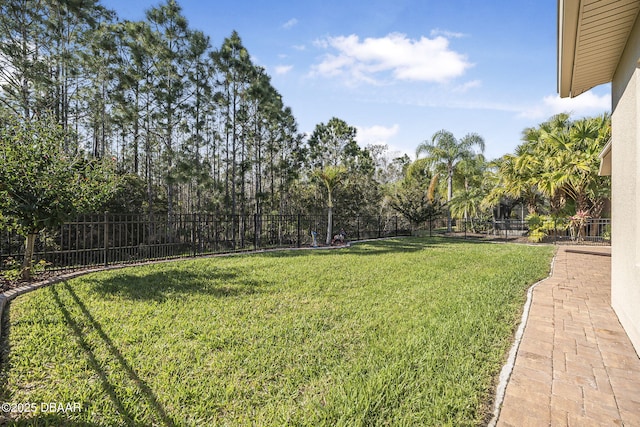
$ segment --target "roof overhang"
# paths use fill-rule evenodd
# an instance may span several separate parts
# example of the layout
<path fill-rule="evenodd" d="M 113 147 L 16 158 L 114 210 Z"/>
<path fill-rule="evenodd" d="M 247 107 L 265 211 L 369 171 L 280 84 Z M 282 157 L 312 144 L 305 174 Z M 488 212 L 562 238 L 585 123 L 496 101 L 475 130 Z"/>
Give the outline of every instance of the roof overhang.
<path fill-rule="evenodd" d="M 612 147 L 611 138 L 605 146 L 599 156 L 600 160 L 599 175 L 602 176 L 611 176 L 612 168 L 611 163 L 612 163 L 611 159 L 612 153 L 611 154 Z"/>
<path fill-rule="evenodd" d="M 558 0 L 558 91 L 561 97 L 575 97 L 598 85 L 611 82 L 633 26 L 640 10 L 640 0 Z"/>

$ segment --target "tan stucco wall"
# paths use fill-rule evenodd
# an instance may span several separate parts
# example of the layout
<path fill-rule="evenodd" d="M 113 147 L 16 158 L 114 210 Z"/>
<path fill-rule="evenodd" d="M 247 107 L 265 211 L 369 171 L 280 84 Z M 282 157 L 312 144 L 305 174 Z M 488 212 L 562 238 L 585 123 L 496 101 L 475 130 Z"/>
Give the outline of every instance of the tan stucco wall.
<path fill-rule="evenodd" d="M 640 124 L 640 69 L 637 64 L 640 57 L 640 24 L 637 20 L 613 79 L 612 86 L 612 243 L 612 306 L 631 340 L 636 350 L 640 355 L 640 133 L 638 128 Z"/>

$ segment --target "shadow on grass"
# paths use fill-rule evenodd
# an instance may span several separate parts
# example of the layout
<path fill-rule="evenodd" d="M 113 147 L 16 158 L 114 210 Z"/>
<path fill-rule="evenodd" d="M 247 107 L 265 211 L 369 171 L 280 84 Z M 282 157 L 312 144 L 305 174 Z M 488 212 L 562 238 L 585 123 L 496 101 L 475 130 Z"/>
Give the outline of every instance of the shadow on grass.
<path fill-rule="evenodd" d="M 79 421 L 71 420 L 63 415 L 55 413 L 40 413 L 28 419 L 12 420 L 6 419 L 5 421 L 0 415 L 0 425 L 2 426 L 6 425 L 17 426 L 28 426 L 30 427 L 37 426 L 58 427 L 56 426 L 75 427 L 97 427 L 102 425 L 85 421 Z"/>
<path fill-rule="evenodd" d="M 67 282 L 63 282 L 61 287 L 65 290 L 82 313 L 83 317 L 79 322 L 73 318 L 70 311 L 60 297 L 58 287 L 54 286 L 50 288 L 54 300 L 72 331 L 79 345 L 84 352 L 91 368 L 98 376 L 103 389 L 127 425 L 147 425 L 136 422 L 137 415 L 128 409 L 115 391 L 123 385 L 115 385 L 111 383 L 106 370 L 101 364 L 97 356 L 105 348 L 107 353 L 116 360 L 120 368 L 139 391 L 142 398 L 148 405 L 155 418 L 154 424 L 160 423 L 167 426 L 174 426 L 175 422 L 168 414 L 157 398 L 153 391 L 128 363 L 111 339 L 104 331 L 101 325 L 92 315 L 73 289 Z M 101 340 L 101 346 L 90 343 L 86 338 L 87 334 L 83 332 L 81 324 L 88 326 L 96 332 Z M 46 422 L 48 418 L 47 414 L 44 414 L 43 422 Z M 57 425 L 67 425 L 66 421 Z M 59 416 L 61 414 L 48 414 Z"/>
<path fill-rule="evenodd" d="M 94 278 L 90 277 L 81 279 L 92 286 L 95 291 L 102 294 L 119 295 L 134 300 L 153 300 L 162 302 L 169 298 L 175 298 L 190 294 L 203 294 L 218 298 L 252 294 L 261 292 L 261 288 L 268 286 L 269 282 L 259 281 L 251 278 L 250 270 L 241 268 L 220 268 L 205 266 L 201 263 L 197 266 L 198 271 L 188 271 L 188 265 L 178 264 L 151 271 L 140 270 L 136 268 L 109 274 L 106 278 L 98 277 Z"/>
<path fill-rule="evenodd" d="M 2 335 L 0 335 L 0 402 L 6 402 L 10 401 L 10 395 L 7 384 L 10 366 L 9 354 L 11 349 L 9 340 L 10 332 L 10 304 L 6 304 L 4 308 L 2 317 L 0 320 L 2 323 Z M 0 413 L 0 426 L 4 425 L 2 417 L 6 414 Z"/>

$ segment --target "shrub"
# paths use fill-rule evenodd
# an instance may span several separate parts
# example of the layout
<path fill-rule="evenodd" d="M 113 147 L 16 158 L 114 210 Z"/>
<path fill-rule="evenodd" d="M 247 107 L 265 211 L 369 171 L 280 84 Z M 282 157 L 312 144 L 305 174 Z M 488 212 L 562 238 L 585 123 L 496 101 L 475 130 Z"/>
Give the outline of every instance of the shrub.
<path fill-rule="evenodd" d="M 548 215 L 531 214 L 526 217 L 526 219 L 529 229 L 529 240 L 533 242 L 538 243 L 542 241 L 553 232 L 557 229 L 558 222 L 555 219 Z"/>

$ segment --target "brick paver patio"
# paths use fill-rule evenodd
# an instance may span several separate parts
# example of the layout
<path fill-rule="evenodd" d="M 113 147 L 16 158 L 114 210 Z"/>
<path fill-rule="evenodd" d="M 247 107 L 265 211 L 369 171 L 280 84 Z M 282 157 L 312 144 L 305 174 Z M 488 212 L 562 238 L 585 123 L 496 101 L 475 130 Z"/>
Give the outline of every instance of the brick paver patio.
<path fill-rule="evenodd" d="M 610 305 L 610 256 L 610 248 L 559 247 L 552 276 L 535 288 L 528 320 L 507 388 L 497 426 L 640 426 L 640 361 Z"/>

